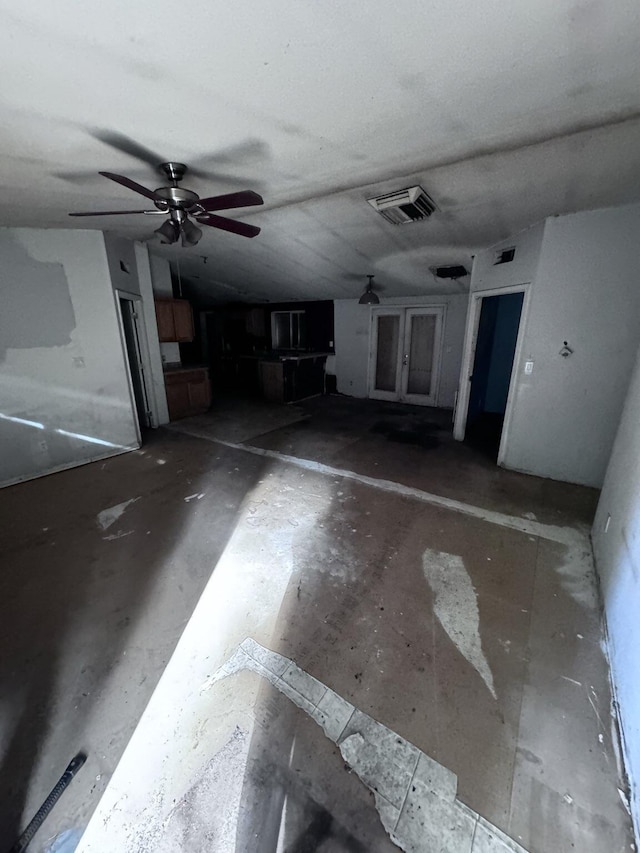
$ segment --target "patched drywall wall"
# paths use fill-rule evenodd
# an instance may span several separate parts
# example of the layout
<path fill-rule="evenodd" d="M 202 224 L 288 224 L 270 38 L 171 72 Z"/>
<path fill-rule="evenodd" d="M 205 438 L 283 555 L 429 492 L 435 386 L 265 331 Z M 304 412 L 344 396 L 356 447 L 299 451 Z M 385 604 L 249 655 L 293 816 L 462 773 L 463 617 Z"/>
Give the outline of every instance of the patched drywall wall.
<path fill-rule="evenodd" d="M 11 450 L 0 458 L 0 484 L 18 481 L 113 454 L 139 446 L 103 235 L 94 231 L 0 229 L 0 257 L 2 261 L 2 310 L 0 314 L 0 338 L 5 346 L 0 359 L 0 445 Z"/>
<path fill-rule="evenodd" d="M 336 300 L 334 304 L 335 366 L 338 392 L 351 396 L 363 398 L 368 397 L 368 379 L 371 325 L 371 309 L 367 306 L 360 305 L 356 299 Z M 442 351 L 441 370 L 437 406 L 450 409 L 454 406 L 459 377 L 468 298 L 466 294 L 455 295 L 414 298 L 401 298 L 381 299 L 381 305 L 404 307 L 425 307 L 433 305 L 446 305 Z"/>
<path fill-rule="evenodd" d="M 631 781 L 632 809 L 636 833 L 640 838 L 640 668 L 638 664 L 638 651 L 640 645 L 640 520 L 640 350 L 604 483 L 592 531 L 592 540 L 605 608 L 611 668 L 621 721 L 627 771 Z"/>
<path fill-rule="evenodd" d="M 5 239 L 2 243 L 2 258 L 3 280 L 2 309 L 0 313 L 0 360 L 5 361 L 8 349 L 31 349 L 38 346 L 43 347 L 65 346 L 71 342 L 71 336 L 76 326 L 76 319 L 69 289 L 69 284 L 63 264 L 38 260 L 30 255 L 26 248 L 17 240 Z M 15 270 L 22 270 L 22 275 L 12 283 L 12 275 Z M 24 319 L 29 317 L 29 323 L 25 324 Z M 48 310 L 43 311 L 44 304 Z"/>

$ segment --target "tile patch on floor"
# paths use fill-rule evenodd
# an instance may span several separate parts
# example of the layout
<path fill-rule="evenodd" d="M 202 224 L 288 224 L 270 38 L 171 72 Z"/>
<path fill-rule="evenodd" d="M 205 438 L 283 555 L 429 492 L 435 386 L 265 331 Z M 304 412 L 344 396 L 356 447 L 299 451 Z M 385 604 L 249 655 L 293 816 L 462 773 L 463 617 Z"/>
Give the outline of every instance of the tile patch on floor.
<path fill-rule="evenodd" d="M 338 746 L 345 761 L 372 792 L 381 821 L 392 841 L 407 853 L 507 853 L 526 853 L 525 849 L 456 798 L 457 778 L 454 774 L 387 727 L 363 713 L 287 658 L 262 646 L 252 639 L 247 637 L 228 660 L 204 684 L 202 690 L 208 690 L 217 682 L 243 670 L 252 670 L 267 680 L 322 727 L 326 736 Z"/>

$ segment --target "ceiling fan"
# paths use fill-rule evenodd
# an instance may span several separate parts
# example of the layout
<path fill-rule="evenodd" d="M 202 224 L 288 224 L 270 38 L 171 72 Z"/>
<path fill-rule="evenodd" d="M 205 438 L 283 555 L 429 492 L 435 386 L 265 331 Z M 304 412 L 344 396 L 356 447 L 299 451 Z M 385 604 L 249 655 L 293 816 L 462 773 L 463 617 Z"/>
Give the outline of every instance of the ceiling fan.
<path fill-rule="evenodd" d="M 162 238 L 162 242 L 172 244 L 181 239 L 183 247 L 195 246 L 202 237 L 202 230 L 191 221 L 190 216 L 199 223 L 250 238 L 257 236 L 261 229 L 253 225 L 218 215 L 214 211 L 231 209 L 264 204 L 263 198 L 257 193 L 249 190 L 202 198 L 196 193 L 178 185 L 187 171 L 187 165 L 172 161 L 159 164 L 157 168 L 170 181 L 170 185 L 151 190 L 131 179 L 111 172 L 98 173 L 152 200 L 156 209 L 86 212 L 75 212 L 68 215 L 76 217 L 131 214 L 170 215 L 155 232 Z"/>

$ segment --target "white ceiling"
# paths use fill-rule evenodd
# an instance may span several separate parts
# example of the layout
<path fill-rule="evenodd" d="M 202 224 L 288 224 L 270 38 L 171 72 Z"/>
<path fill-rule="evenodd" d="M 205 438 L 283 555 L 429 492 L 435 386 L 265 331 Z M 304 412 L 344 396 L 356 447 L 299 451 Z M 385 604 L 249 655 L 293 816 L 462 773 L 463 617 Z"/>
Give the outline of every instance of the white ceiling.
<path fill-rule="evenodd" d="M 472 252 L 554 213 L 640 201 L 640 4 L 635 0 L 409 0 L 356 3 L 303 0 L 195 0 L 182 4 L 160 0 L 33 0 L 25 4 L 3 2 L 0 38 L 0 224 L 76 228 L 67 211 L 145 207 L 140 197 L 94 173 L 113 170 L 153 187 L 162 183 L 148 166 L 99 142 L 93 131 L 121 133 L 170 159 L 195 162 L 223 177 L 184 182 L 203 196 L 252 187 L 264 195 L 266 206 L 240 216 L 264 229 L 253 241 L 210 228 L 195 249 L 152 246 L 180 263 L 181 272 L 209 299 L 307 299 L 359 296 L 369 272 L 387 296 L 463 290 L 465 283 L 438 284 L 427 268 L 438 263 L 469 263 Z M 399 227 L 388 224 L 366 204 L 367 197 L 418 183 L 425 187 L 440 208 L 429 221 Z M 135 216 L 82 220 L 83 227 L 108 228 L 123 236 L 146 240 L 160 220 Z"/>

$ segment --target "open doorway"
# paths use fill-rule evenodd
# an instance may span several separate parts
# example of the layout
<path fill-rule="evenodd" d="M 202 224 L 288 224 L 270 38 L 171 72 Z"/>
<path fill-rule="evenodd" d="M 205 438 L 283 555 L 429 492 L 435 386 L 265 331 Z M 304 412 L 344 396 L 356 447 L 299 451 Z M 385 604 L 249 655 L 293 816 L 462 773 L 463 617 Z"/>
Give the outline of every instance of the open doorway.
<path fill-rule="evenodd" d="M 141 347 L 142 336 L 141 323 L 137 308 L 137 300 L 119 293 L 118 299 L 122 323 L 122 329 L 128 362 L 131 387 L 141 438 L 143 430 L 151 426 L 151 414 Z"/>
<path fill-rule="evenodd" d="M 507 405 L 524 297 L 521 291 L 482 298 L 470 386 L 465 435 L 465 441 L 497 461 Z"/>

